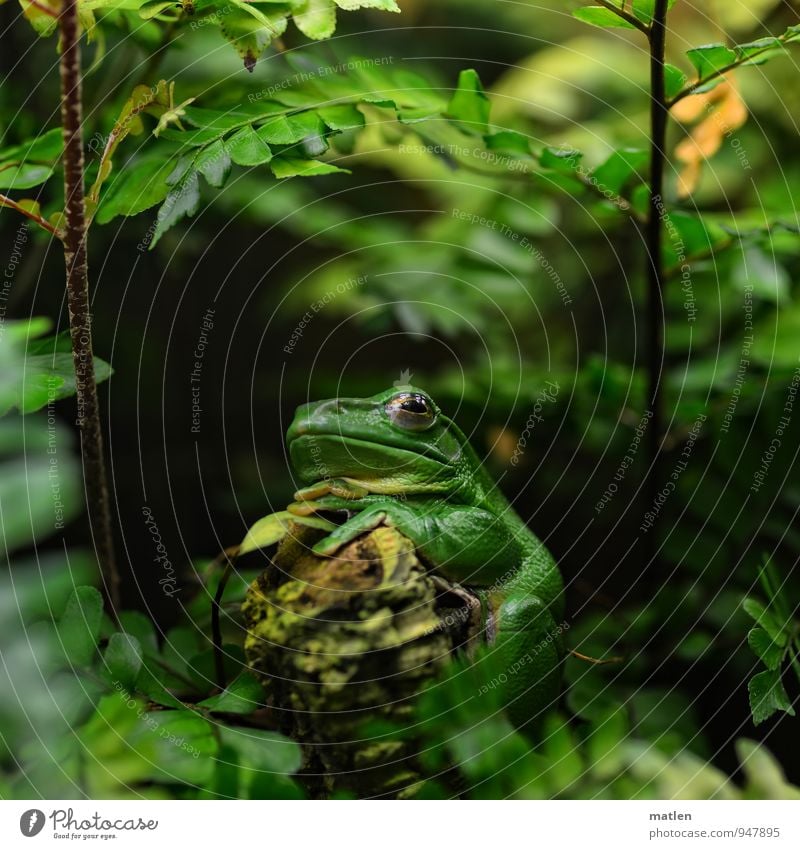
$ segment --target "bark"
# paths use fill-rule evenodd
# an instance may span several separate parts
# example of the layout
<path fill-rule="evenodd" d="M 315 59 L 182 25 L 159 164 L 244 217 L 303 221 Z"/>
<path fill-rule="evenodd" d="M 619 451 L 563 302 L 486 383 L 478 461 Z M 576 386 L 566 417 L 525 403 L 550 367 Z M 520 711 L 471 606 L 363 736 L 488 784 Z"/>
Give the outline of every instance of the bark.
<path fill-rule="evenodd" d="M 61 42 L 60 72 L 61 82 L 61 113 L 64 144 L 64 185 L 65 189 L 64 246 L 68 308 L 77 394 L 77 422 L 80 432 L 85 492 L 93 542 L 100 567 L 107 610 L 113 615 L 119 607 L 119 577 L 116 566 L 110 508 L 96 380 L 94 369 L 87 254 L 87 229 L 84 196 L 84 163 L 82 129 L 82 82 L 80 36 L 77 0 L 65 0 L 59 20 Z"/>

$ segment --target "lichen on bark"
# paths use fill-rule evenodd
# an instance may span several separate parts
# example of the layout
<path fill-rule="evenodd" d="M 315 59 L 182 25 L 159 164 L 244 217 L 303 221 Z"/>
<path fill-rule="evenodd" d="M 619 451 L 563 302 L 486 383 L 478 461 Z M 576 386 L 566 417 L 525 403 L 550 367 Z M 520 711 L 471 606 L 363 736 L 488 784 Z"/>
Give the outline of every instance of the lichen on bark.
<path fill-rule="evenodd" d="M 413 725 L 414 698 L 450 662 L 453 652 L 470 638 L 471 616 L 462 596 L 444 591 L 415 555 L 413 544 L 393 528 L 382 526 L 348 544 L 332 558 L 315 556 L 309 549 L 325 532 L 293 524 L 271 563 L 249 589 L 243 609 L 247 631 L 245 647 L 248 662 L 264 683 L 269 704 L 278 713 L 282 729 L 304 745 L 304 778 L 314 793 L 345 791 L 361 797 L 414 795 L 420 779 L 416 760 L 418 743 Z"/>

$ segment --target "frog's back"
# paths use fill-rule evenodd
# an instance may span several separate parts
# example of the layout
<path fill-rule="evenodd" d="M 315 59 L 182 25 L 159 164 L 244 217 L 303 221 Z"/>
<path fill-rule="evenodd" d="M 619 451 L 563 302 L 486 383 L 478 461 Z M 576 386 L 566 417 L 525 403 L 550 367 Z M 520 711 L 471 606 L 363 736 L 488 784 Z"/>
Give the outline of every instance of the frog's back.
<path fill-rule="evenodd" d="M 465 456 L 461 466 L 465 486 L 475 507 L 481 507 L 496 516 L 499 522 L 503 523 L 516 540 L 521 552 L 521 562 L 518 572 L 512 580 L 523 590 L 540 598 L 559 616 L 563 614 L 563 581 L 556 562 L 546 547 L 521 518 L 492 477 L 463 433 L 453 424 L 454 428 L 459 435 Z"/>

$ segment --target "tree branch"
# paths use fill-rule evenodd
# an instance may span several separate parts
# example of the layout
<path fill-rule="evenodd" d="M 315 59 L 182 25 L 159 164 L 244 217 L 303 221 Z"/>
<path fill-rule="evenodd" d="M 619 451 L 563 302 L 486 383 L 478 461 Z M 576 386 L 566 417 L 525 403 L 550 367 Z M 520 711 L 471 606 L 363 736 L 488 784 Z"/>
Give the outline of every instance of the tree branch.
<path fill-rule="evenodd" d="M 647 350 L 648 402 L 652 415 L 648 431 L 648 506 L 654 502 L 661 486 L 661 444 L 663 425 L 661 382 L 664 354 L 664 312 L 662 299 L 664 280 L 662 249 L 663 239 L 662 219 L 665 214 L 663 195 L 664 174 L 666 165 L 666 136 L 668 113 L 666 99 L 664 70 L 668 0 L 656 0 L 649 34 L 651 86 L 650 121 L 650 193 L 648 213 L 645 229 L 647 290 Z M 656 534 L 654 528 L 650 535 L 652 555 L 657 551 Z"/>
<path fill-rule="evenodd" d="M 42 228 L 60 239 L 64 236 L 57 228 L 44 218 L 31 210 L 24 207 L 7 196 L 0 194 L 0 206 L 4 206 L 13 209 L 34 222 Z"/>
<path fill-rule="evenodd" d="M 87 233 L 84 192 L 84 164 L 82 130 L 82 81 L 78 0 L 64 0 L 59 22 L 61 41 L 60 71 L 61 83 L 61 114 L 64 143 L 63 163 L 64 167 L 65 205 L 64 248 L 68 307 L 75 374 L 84 481 L 91 532 L 103 579 L 106 609 L 113 618 L 119 606 L 119 576 L 116 565 L 96 379 L 94 370 L 87 258 Z"/>

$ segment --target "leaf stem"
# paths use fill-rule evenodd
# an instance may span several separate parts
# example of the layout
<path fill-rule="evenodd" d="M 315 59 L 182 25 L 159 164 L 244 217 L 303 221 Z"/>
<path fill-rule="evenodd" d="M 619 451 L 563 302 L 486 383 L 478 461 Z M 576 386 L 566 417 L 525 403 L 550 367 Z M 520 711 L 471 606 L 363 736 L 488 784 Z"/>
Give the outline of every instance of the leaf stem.
<path fill-rule="evenodd" d="M 225 690 L 227 684 L 224 660 L 224 655 L 220 617 L 224 592 L 233 568 L 232 559 L 238 555 L 239 546 L 222 550 L 213 563 L 218 566 L 225 563 L 212 603 L 211 613 L 212 639 L 214 654 L 215 676 L 217 686 L 221 692 Z"/>
<path fill-rule="evenodd" d="M 42 3 L 37 0 L 26 0 L 28 5 L 32 6 L 44 14 L 55 19 L 58 18 L 58 12 Z"/>
<path fill-rule="evenodd" d="M 5 206 L 14 210 L 33 221 L 42 228 L 58 238 L 62 239 L 63 235 L 59 230 L 43 217 L 24 207 L 7 196 L 0 194 L 0 206 Z"/>
<path fill-rule="evenodd" d="M 655 502 L 661 486 L 661 444 L 663 428 L 661 381 L 664 353 L 664 316 L 662 296 L 664 277 L 662 249 L 663 241 L 662 219 L 665 213 L 663 194 L 664 175 L 666 164 L 666 136 L 668 115 L 664 73 L 668 0 L 655 0 L 652 23 L 648 30 L 650 57 L 651 92 L 650 105 L 650 191 L 648 211 L 645 227 L 647 292 L 647 312 L 646 332 L 648 388 L 648 403 L 652 414 L 647 436 L 649 470 L 646 489 L 649 506 Z M 654 526 L 648 536 L 650 541 L 648 562 L 655 560 L 657 549 L 657 530 Z"/>
<path fill-rule="evenodd" d="M 649 27 L 634 15 L 615 5 L 607 0 L 593 0 L 598 4 L 611 11 L 629 24 L 645 34 L 649 34 Z"/>
<path fill-rule="evenodd" d="M 116 563 L 97 388 L 94 369 L 87 256 L 87 228 L 84 192 L 84 164 L 82 130 L 82 81 L 78 0 L 64 0 L 59 20 L 61 43 L 60 69 L 61 87 L 61 115 L 64 144 L 63 156 L 65 200 L 64 249 L 68 308 L 76 383 L 78 415 L 77 423 L 80 429 L 85 491 L 91 532 L 102 576 L 106 610 L 114 619 L 120 603 L 119 587 L 120 581 Z"/>

